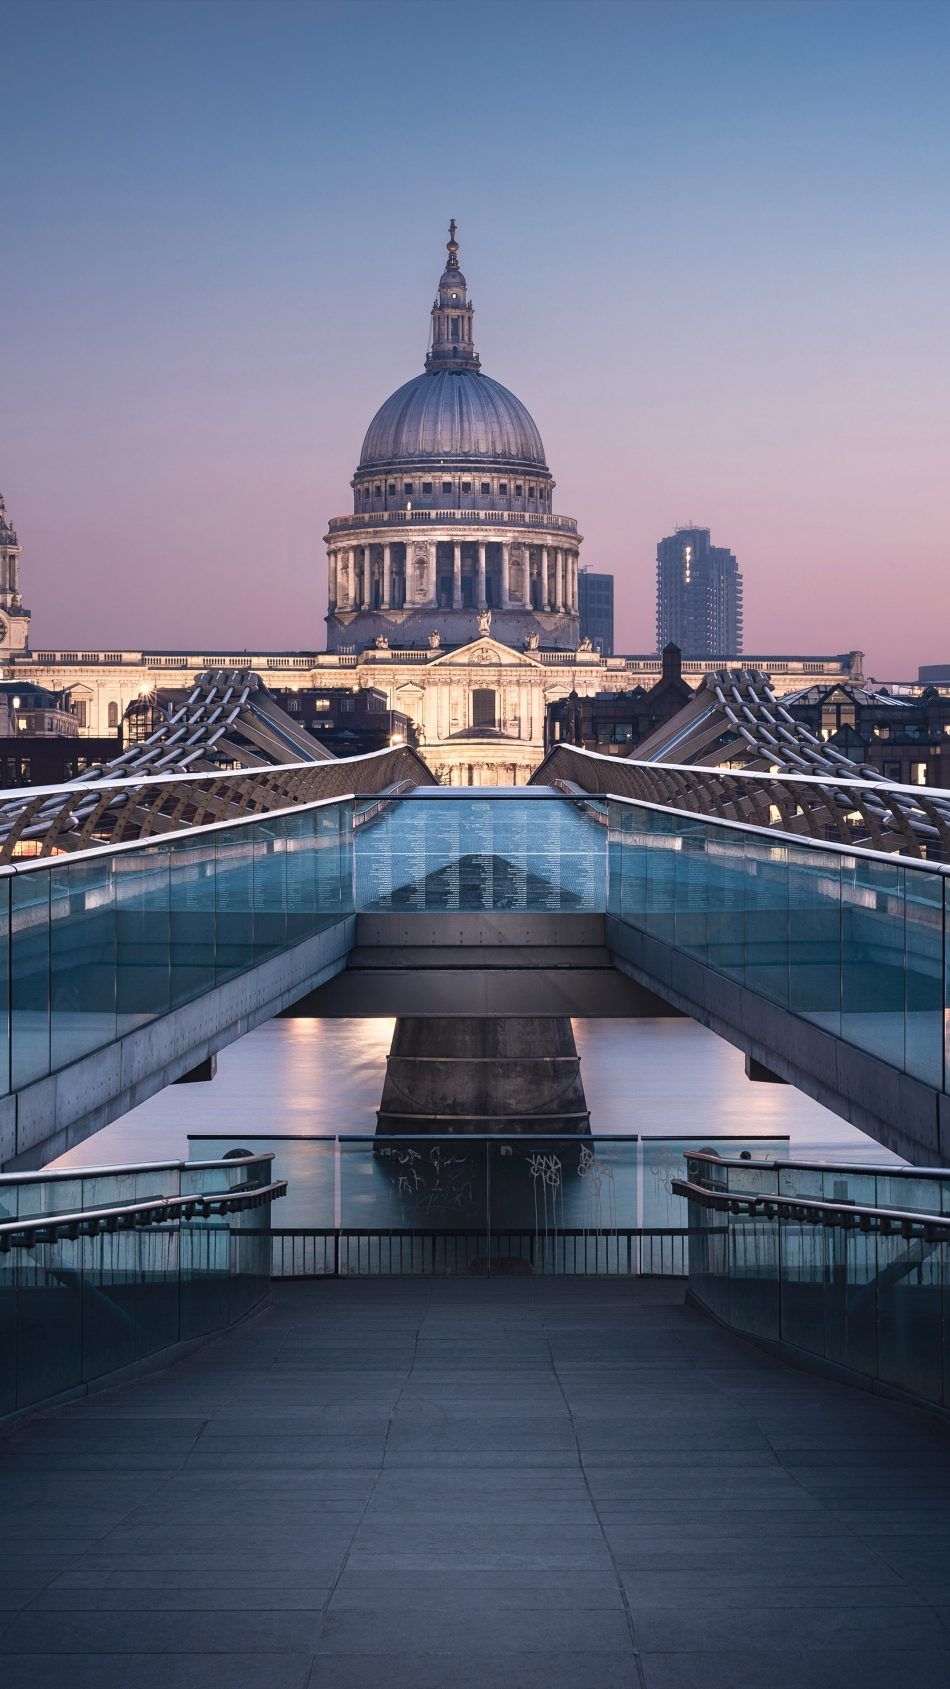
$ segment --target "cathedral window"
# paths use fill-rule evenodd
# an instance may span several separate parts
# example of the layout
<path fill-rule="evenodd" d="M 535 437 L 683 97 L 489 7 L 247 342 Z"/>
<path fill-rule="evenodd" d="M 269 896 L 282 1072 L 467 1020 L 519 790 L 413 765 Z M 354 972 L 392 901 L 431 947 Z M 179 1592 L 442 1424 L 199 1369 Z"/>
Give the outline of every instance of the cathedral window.
<path fill-rule="evenodd" d="M 515 495 L 520 498 L 523 494 L 523 484 L 518 483 L 515 487 Z"/>
<path fill-rule="evenodd" d="M 505 481 L 499 484 L 499 493 L 502 495 L 507 495 L 508 491 L 508 485 Z"/>
<path fill-rule="evenodd" d="M 483 496 L 489 496 L 491 490 L 489 482 L 482 482 L 480 490 Z"/>
<path fill-rule="evenodd" d="M 412 482 L 404 482 L 404 493 L 407 495 L 411 495 L 413 490 L 413 486 Z"/>
<path fill-rule="evenodd" d="M 462 481 L 461 488 L 462 492 L 467 494 L 471 492 L 471 482 L 467 481 Z"/>
<path fill-rule="evenodd" d="M 387 488 L 387 493 L 391 496 L 395 495 L 396 489 L 394 482 L 389 482 Z"/>
<path fill-rule="evenodd" d="M 442 492 L 445 494 L 450 494 L 452 490 L 452 482 L 443 480 L 442 485 Z"/>
<path fill-rule="evenodd" d="M 380 484 L 377 484 L 374 488 L 374 494 L 377 498 L 381 496 L 382 489 Z"/>
<path fill-rule="evenodd" d="M 422 494 L 431 494 L 432 490 L 432 481 L 424 481 L 422 484 Z"/>
<path fill-rule="evenodd" d="M 529 498 L 534 499 L 536 490 L 534 486 L 529 485 L 528 490 L 528 494 Z"/>
<path fill-rule="evenodd" d="M 472 694 L 472 722 L 474 727 L 494 728 L 496 724 L 496 705 L 497 701 L 496 692 L 492 689 L 481 689 L 475 688 Z"/>

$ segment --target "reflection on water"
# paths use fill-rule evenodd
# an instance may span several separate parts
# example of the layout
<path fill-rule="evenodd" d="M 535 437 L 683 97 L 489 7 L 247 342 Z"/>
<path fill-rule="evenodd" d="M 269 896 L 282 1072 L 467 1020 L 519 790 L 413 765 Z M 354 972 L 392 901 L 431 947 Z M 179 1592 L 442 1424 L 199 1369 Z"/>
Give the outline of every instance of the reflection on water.
<path fill-rule="evenodd" d="M 374 1132 L 393 1020 L 281 1020 L 270 1021 L 221 1053 L 214 1082 L 170 1087 L 69 1152 L 57 1165 L 89 1165 L 185 1156 L 188 1135 L 227 1134 L 237 1140 L 259 1134 L 356 1134 Z M 791 1087 L 749 1082 L 740 1052 L 689 1019 L 576 1021 L 574 1028 L 595 1135 L 709 1138 L 738 1135 L 764 1139 L 788 1133 L 790 1154 L 882 1162 L 895 1159 L 870 1139 Z"/>

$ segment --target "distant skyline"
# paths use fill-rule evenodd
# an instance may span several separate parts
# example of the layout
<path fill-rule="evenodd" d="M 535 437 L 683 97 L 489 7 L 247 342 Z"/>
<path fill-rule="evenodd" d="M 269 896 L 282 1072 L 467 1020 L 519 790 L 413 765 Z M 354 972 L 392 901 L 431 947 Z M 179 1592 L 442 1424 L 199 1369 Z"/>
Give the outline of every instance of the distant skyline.
<path fill-rule="evenodd" d="M 692 520 L 735 553 L 744 576 L 747 652 L 865 649 L 869 674 L 911 679 L 920 663 L 950 661 L 950 562 L 945 504 L 950 416 L 945 303 L 950 239 L 950 8 L 928 3 L 764 3 L 487 0 L 453 12 L 427 1 L 77 3 L 0 3 L 5 82 L 0 164 L 4 418 L 0 486 L 21 539 L 34 646 L 322 647 L 326 606 L 325 521 L 351 509 L 350 481 L 369 419 L 390 392 L 421 369 L 449 215 L 457 217 L 483 369 L 517 393 L 537 420 L 557 484 L 554 508 L 579 519 L 583 564 L 616 575 L 616 650 L 654 648 L 656 540 Z"/>

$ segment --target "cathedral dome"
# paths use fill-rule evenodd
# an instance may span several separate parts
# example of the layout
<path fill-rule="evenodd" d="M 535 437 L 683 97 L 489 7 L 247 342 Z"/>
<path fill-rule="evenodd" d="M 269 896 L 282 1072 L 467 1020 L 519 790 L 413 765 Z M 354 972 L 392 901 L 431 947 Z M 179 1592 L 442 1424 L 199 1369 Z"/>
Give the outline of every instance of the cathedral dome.
<path fill-rule="evenodd" d="M 454 459 L 473 465 L 494 463 L 531 470 L 546 470 L 544 448 L 536 423 L 519 399 L 503 386 L 470 366 L 457 369 L 437 366 L 411 380 L 390 396 L 373 418 L 363 442 L 359 469 L 432 460 L 436 463 Z"/>

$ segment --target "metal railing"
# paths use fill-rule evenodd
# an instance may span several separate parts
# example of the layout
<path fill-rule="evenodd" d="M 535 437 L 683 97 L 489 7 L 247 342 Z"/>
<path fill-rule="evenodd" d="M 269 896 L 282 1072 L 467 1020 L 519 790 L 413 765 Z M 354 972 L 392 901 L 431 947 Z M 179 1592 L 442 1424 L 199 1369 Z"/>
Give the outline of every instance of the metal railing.
<path fill-rule="evenodd" d="M 9 1315 L 0 1334 L 0 1417 L 57 1400 L 171 1352 L 178 1346 L 223 1331 L 255 1309 L 269 1291 L 271 1260 L 271 1204 L 287 1195 L 286 1180 L 269 1178 L 274 1156 L 267 1152 L 234 1155 L 212 1161 L 151 1163 L 133 1167 L 64 1170 L 6 1177 L 0 1187 L 0 1297 Z"/>
<path fill-rule="evenodd" d="M 508 510 L 474 509 L 440 509 L 418 506 L 414 502 L 411 510 L 369 511 L 330 518 L 328 525 L 328 533 L 338 533 L 378 526 L 397 526 L 407 528 L 426 522 L 442 522 L 465 525 L 526 526 L 577 535 L 577 519 L 543 513 Z"/>
<path fill-rule="evenodd" d="M 564 783 L 592 793 L 639 801 L 688 816 L 699 816 L 849 847 L 860 843 L 877 852 L 904 854 L 918 859 L 937 852 L 950 862 L 950 793 L 937 789 L 842 774 L 817 775 L 714 768 L 613 757 L 559 743 L 544 758 L 529 783 L 547 785 Z"/>
<path fill-rule="evenodd" d="M 697 1305 L 741 1334 L 777 1345 L 791 1358 L 829 1366 L 847 1380 L 950 1410 L 950 1185 L 946 1171 L 814 1164 L 778 1168 L 775 1163 L 720 1158 L 708 1152 L 686 1154 L 686 1177 L 673 1180 L 673 1188 L 688 1205 L 690 1236 L 690 1297 Z M 803 1180 L 821 1181 L 819 1191 L 794 1189 Z"/>
<path fill-rule="evenodd" d="M 279 1180 L 265 1186 L 257 1186 L 223 1195 L 163 1196 L 116 1207 L 106 1207 L 0 1222 L 0 1254 L 8 1253 L 12 1248 L 32 1248 L 38 1244 L 164 1224 L 172 1220 L 190 1220 L 241 1212 L 260 1207 L 287 1194 L 287 1181 Z"/>
<path fill-rule="evenodd" d="M 438 783 L 426 764 L 411 747 L 402 745 L 346 759 L 298 762 L 202 773 L 157 773 L 81 780 L 66 784 L 0 792 L 0 865 L 21 867 L 33 857 L 81 851 L 102 843 L 119 844 L 220 823 L 233 822 L 363 792 L 378 792 L 400 780 L 428 786 Z"/>
<path fill-rule="evenodd" d="M 522 1228 L 482 1231 L 447 1230 L 436 1228 L 287 1228 L 272 1230 L 272 1275 L 274 1279 L 359 1276 L 508 1276 L 519 1273 L 564 1276 L 654 1276 L 684 1278 L 688 1275 L 688 1228 L 560 1228 L 546 1235 Z"/>

